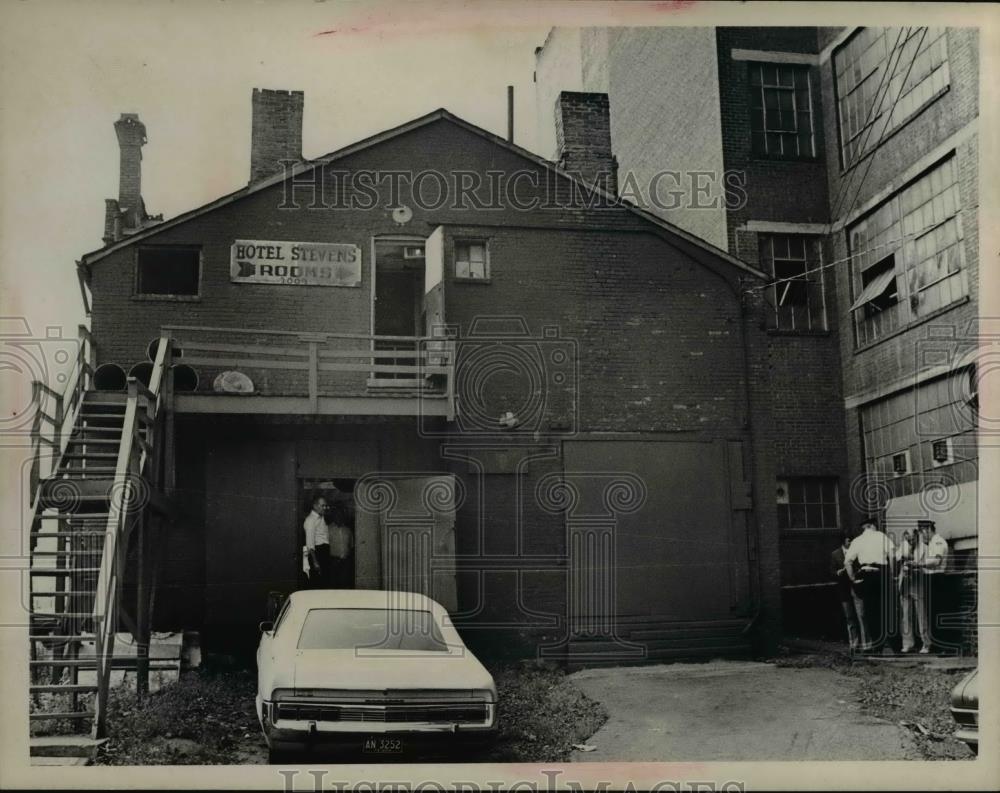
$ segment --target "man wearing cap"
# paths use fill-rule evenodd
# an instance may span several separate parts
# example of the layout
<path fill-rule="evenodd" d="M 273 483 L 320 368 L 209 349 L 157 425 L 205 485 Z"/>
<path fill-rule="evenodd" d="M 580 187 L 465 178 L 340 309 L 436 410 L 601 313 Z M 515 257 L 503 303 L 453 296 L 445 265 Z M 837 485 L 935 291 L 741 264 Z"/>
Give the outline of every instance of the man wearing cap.
<path fill-rule="evenodd" d="M 923 644 L 920 653 L 930 653 L 930 627 L 934 614 L 939 608 L 944 595 L 943 586 L 943 575 L 947 570 L 949 551 L 947 541 L 937 533 L 935 521 L 930 520 L 918 520 L 917 525 L 925 550 L 920 566 L 924 574 L 926 582 L 924 605 L 928 629 L 928 640 Z"/>
<path fill-rule="evenodd" d="M 886 597 L 887 584 L 890 578 L 890 566 L 895 554 L 891 539 L 877 527 L 877 522 L 871 516 L 860 523 L 861 533 L 852 541 L 845 554 L 845 569 L 851 582 L 861 589 L 867 642 L 862 645 L 862 651 L 880 653 L 885 643 L 885 610 L 892 601 Z"/>

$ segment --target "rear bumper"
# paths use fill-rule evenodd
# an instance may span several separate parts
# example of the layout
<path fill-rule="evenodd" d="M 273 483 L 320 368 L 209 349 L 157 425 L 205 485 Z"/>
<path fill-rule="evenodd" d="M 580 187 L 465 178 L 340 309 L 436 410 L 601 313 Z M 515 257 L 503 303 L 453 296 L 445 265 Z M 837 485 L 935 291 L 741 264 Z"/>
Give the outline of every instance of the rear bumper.
<path fill-rule="evenodd" d="M 306 748 L 314 746 L 330 746 L 360 744 L 372 736 L 397 739 L 409 746 L 463 743 L 482 743 L 491 741 L 496 733 L 495 704 L 490 710 L 489 723 L 417 722 L 374 722 L 277 719 L 272 722 L 269 717 L 276 712 L 273 703 L 264 701 L 258 705 L 258 716 L 269 748 L 289 749 Z"/>

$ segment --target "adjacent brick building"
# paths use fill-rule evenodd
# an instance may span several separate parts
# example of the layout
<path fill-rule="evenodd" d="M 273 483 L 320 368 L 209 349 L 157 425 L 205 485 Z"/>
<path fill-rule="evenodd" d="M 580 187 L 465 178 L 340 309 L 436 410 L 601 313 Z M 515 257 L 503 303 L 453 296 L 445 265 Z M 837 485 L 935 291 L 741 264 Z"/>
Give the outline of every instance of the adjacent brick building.
<path fill-rule="evenodd" d="M 828 581 L 827 561 L 840 533 L 867 512 L 883 513 L 888 530 L 898 535 L 919 517 L 932 517 L 953 547 L 959 568 L 974 570 L 976 541 L 975 355 L 978 284 L 977 152 L 978 42 L 975 29 L 912 28 L 658 28 L 554 29 L 535 55 L 540 140 L 551 146 L 546 119 L 558 90 L 606 91 L 610 97 L 612 145 L 618 157 L 619 183 L 646 186 L 664 174 L 686 194 L 683 201 L 656 202 L 653 190 L 644 195 L 650 210 L 767 272 L 773 285 L 758 291 L 766 297 L 771 421 L 760 437 L 773 450 L 777 479 L 776 517 L 781 531 L 781 580 L 786 589 Z"/>

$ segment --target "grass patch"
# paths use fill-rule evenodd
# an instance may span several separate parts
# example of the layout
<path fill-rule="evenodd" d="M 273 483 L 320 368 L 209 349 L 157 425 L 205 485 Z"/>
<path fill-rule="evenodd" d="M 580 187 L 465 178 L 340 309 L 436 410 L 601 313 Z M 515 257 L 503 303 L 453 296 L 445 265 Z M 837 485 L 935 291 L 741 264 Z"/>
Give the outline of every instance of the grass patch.
<path fill-rule="evenodd" d="M 105 765 L 226 764 L 248 762 L 248 756 L 267 755 L 254 708 L 256 681 L 254 673 L 247 671 L 226 672 L 192 671 L 182 675 L 178 683 L 162 688 L 139 702 L 133 689 L 114 688 L 109 695 L 108 726 L 108 741 L 102 748 L 96 763 Z"/>
<path fill-rule="evenodd" d="M 108 740 L 98 755 L 97 765 L 259 764 L 267 761 L 267 751 L 254 709 L 256 678 L 253 670 L 201 670 L 184 673 L 178 683 L 163 688 L 138 702 L 133 689 L 115 688 L 109 697 Z M 499 665 L 491 669 L 497 684 L 500 703 L 497 740 L 493 746 L 470 760 L 501 762 L 552 762 L 568 760 L 573 744 L 585 741 L 606 721 L 607 712 L 566 680 L 564 672 L 556 668 L 532 663 Z"/>

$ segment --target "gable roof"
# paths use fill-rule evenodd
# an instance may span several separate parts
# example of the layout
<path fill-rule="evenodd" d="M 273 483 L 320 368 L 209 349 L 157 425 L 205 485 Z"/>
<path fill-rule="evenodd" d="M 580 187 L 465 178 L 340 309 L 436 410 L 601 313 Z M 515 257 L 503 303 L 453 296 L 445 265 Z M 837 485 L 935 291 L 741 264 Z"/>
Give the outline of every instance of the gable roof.
<path fill-rule="evenodd" d="M 766 274 L 719 248 L 648 211 L 628 201 L 582 181 L 553 162 L 545 159 L 497 135 L 456 116 L 442 107 L 425 115 L 393 128 L 388 129 L 315 159 L 296 164 L 288 174 L 282 173 L 266 178 L 167 220 L 142 230 L 123 239 L 83 255 L 79 263 L 86 268 L 116 251 L 180 224 L 295 177 L 441 120 L 447 121 L 472 133 L 578 185 L 625 209 L 678 239 L 687 248 L 705 254 L 763 280 L 769 279 Z"/>

